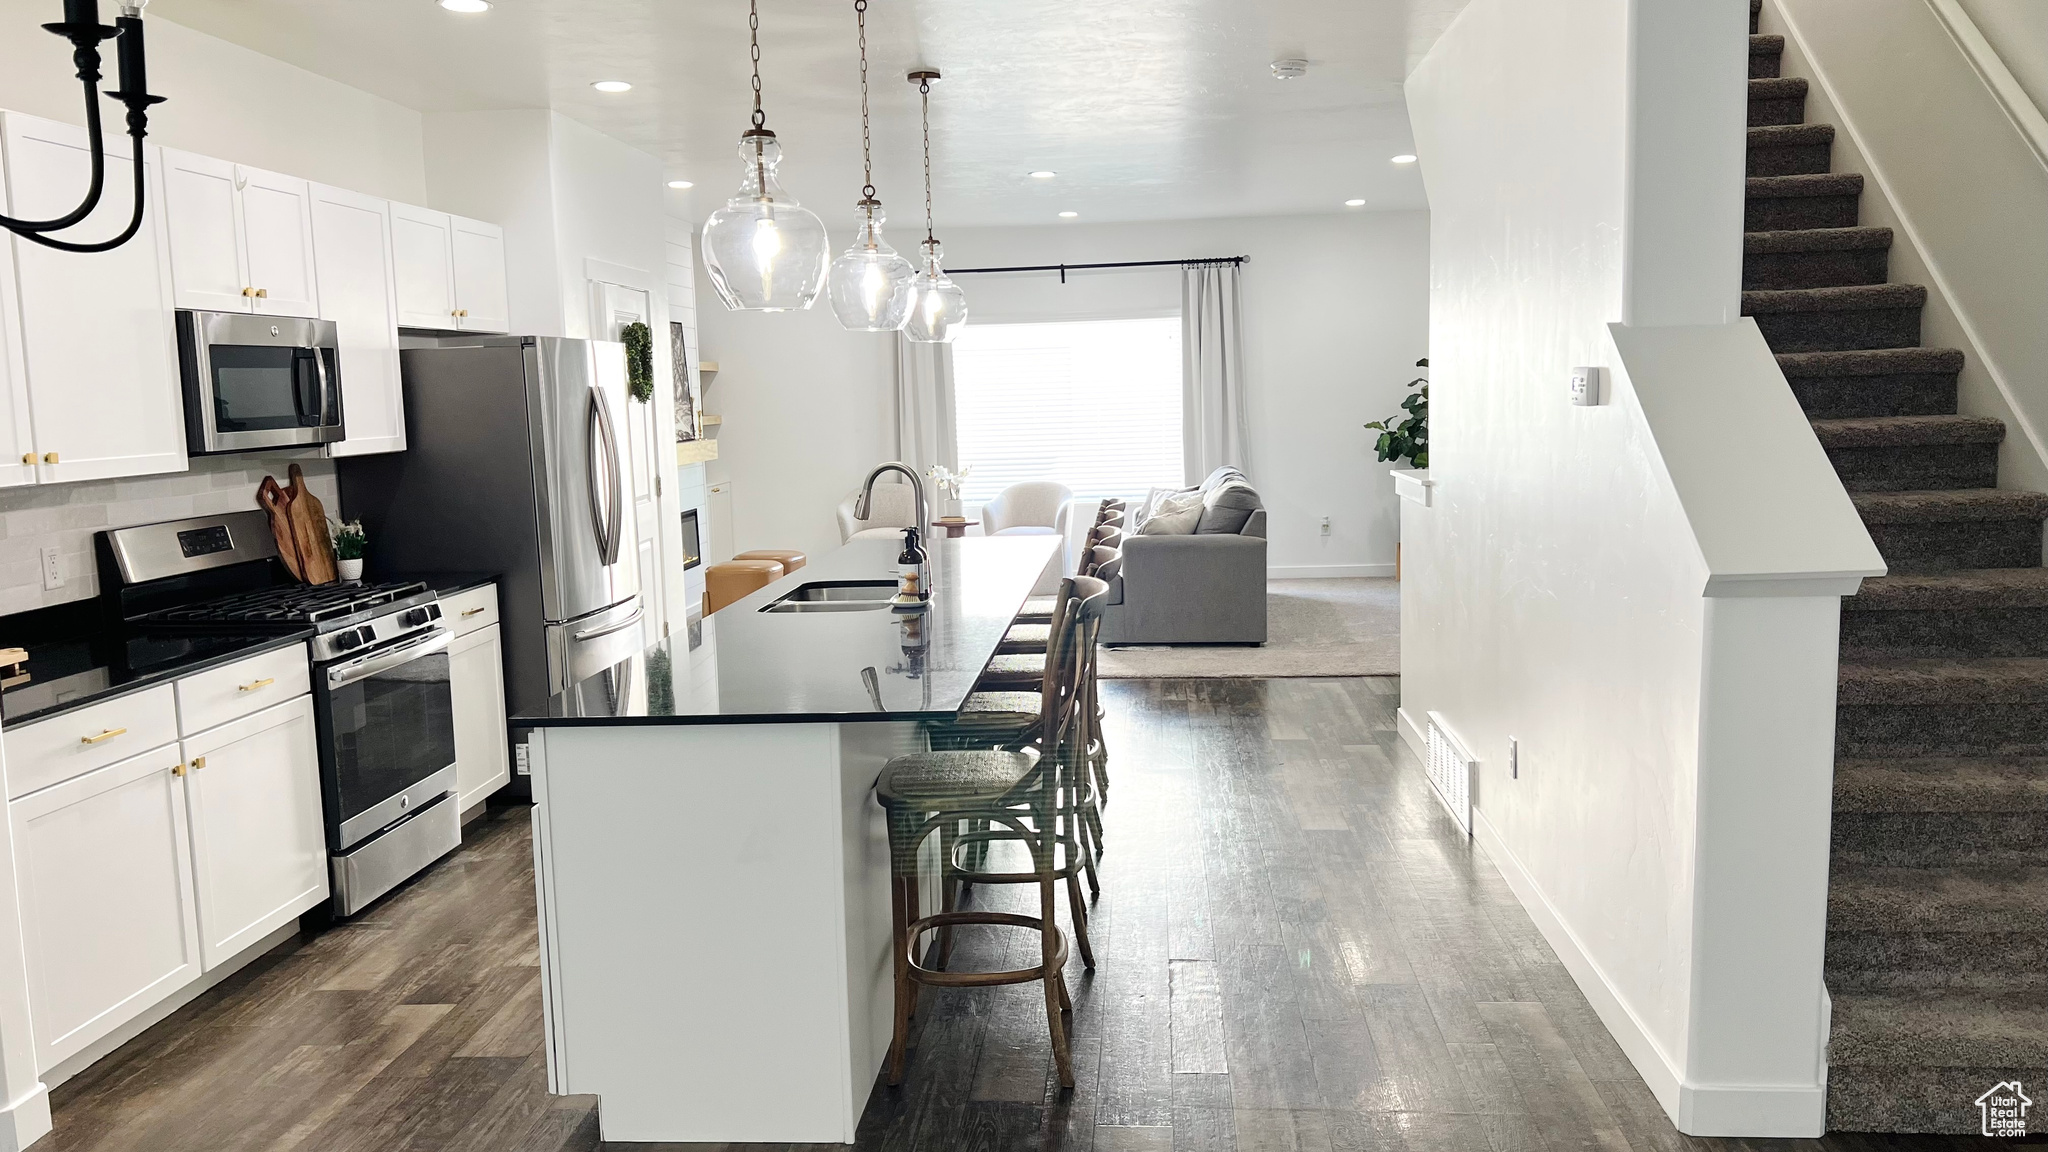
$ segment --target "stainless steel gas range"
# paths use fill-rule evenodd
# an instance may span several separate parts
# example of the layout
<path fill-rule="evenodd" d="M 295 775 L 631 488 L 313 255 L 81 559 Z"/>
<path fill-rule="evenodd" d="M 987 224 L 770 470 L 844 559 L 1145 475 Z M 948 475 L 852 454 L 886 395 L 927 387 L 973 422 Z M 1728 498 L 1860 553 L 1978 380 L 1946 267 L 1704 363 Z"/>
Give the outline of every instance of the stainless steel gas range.
<path fill-rule="evenodd" d="M 454 635 L 443 626 L 435 592 L 421 583 L 341 583 L 313 586 L 294 583 L 281 564 L 266 514 L 253 511 L 143 525 L 98 533 L 96 547 L 103 601 L 129 627 L 148 630 L 219 632 L 308 632 L 335 915 L 349 916 L 460 845 L 448 648 Z"/>

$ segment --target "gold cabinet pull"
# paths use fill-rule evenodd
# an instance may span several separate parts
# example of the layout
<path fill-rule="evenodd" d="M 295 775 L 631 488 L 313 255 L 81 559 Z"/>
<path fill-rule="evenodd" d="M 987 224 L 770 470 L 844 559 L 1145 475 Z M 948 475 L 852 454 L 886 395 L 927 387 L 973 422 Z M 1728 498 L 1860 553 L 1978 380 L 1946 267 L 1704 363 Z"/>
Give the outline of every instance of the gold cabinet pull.
<path fill-rule="evenodd" d="M 242 295 L 246 298 L 257 296 L 257 290 L 252 287 L 245 287 L 242 291 Z"/>
<path fill-rule="evenodd" d="M 180 762 L 171 767 L 171 772 L 174 777 L 184 777 L 186 774 L 186 763 Z"/>
<path fill-rule="evenodd" d="M 459 618 L 466 619 L 478 614 L 482 613 L 487 610 L 486 607 L 480 606 L 463 611 Z"/>
<path fill-rule="evenodd" d="M 81 745 L 95 745 L 124 734 L 129 730 L 123 727 L 104 730 L 97 735 L 81 737 Z"/>
<path fill-rule="evenodd" d="M 44 454 L 43 459 L 43 463 L 53 465 L 59 463 L 59 453 L 53 451 Z"/>
<path fill-rule="evenodd" d="M 252 692 L 268 686 L 275 682 L 275 678 L 266 677 L 247 684 L 240 685 L 238 691 L 245 693 Z"/>
<path fill-rule="evenodd" d="M 458 309 L 457 315 L 460 317 L 466 318 L 468 314 L 467 309 Z"/>
<path fill-rule="evenodd" d="M 198 770 L 206 767 L 206 757 L 200 756 L 192 759 L 189 766 L 194 770 Z"/>
<path fill-rule="evenodd" d="M 255 296 L 259 298 L 267 298 L 267 289 L 259 288 L 254 291 Z"/>

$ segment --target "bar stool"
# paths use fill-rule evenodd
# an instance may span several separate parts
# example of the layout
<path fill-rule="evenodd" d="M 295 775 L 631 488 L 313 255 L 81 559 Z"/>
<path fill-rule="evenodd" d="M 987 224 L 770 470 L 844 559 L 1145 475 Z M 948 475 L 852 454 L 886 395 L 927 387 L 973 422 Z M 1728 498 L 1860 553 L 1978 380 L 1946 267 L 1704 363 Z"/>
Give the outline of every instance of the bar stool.
<path fill-rule="evenodd" d="M 1084 578 L 1064 580 L 1056 632 L 1038 702 L 1038 729 L 1013 748 L 925 752 L 891 759 L 876 784 L 876 797 L 886 812 L 891 846 L 893 954 L 895 981 L 894 1025 L 888 1069 L 891 1084 L 901 1081 L 907 1057 L 908 1030 L 920 986 L 977 987 L 1042 982 L 1055 1065 L 1063 1087 L 1074 1087 L 1074 1075 L 1064 1014 L 1072 1009 L 1063 974 L 1069 946 L 1056 921 L 1056 883 L 1065 874 L 1078 937 L 1085 932 L 1073 869 L 1079 854 L 1074 822 L 1061 800 L 1085 758 L 1087 718 L 1082 687 L 1107 596 L 1107 585 Z M 1033 863 L 1027 881 L 1039 886 L 1039 916 L 949 908 L 930 916 L 918 916 L 918 859 L 923 842 L 969 820 L 1000 828 L 1027 848 Z M 963 973 L 929 968 L 917 961 L 918 944 L 927 933 L 973 924 L 1032 929 L 1040 933 L 1040 963 L 1021 970 Z M 1059 856 L 1064 841 L 1067 856 L 1064 869 Z M 945 871 L 955 871 L 949 856 Z"/>
<path fill-rule="evenodd" d="M 761 559 L 736 559 L 710 566 L 706 571 L 704 615 L 708 616 L 781 578 L 786 573 L 780 561 Z"/>
<path fill-rule="evenodd" d="M 1105 501 L 1081 548 L 1081 558 L 1076 570 L 1076 575 L 1089 575 L 1088 566 L 1090 553 L 1093 548 L 1103 543 L 1106 530 L 1115 526 L 1107 522 L 1112 504 L 1117 505 L 1116 512 L 1121 510 L 1122 501 Z M 1030 597 L 1015 618 L 1017 623 L 1044 623 L 1050 620 L 1056 600 L 1054 596 Z M 1120 545 L 1120 531 L 1116 547 Z"/>
<path fill-rule="evenodd" d="M 782 564 L 786 574 L 798 570 L 806 566 L 807 558 L 804 552 L 792 549 L 756 549 L 737 554 L 733 560 L 773 560 Z"/>

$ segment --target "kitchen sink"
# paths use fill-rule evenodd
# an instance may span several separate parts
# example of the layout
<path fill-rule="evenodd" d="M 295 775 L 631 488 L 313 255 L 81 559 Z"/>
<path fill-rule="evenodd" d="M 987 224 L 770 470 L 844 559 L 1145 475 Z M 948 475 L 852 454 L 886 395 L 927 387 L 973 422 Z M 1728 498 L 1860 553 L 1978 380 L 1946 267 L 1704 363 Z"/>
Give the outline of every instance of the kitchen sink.
<path fill-rule="evenodd" d="M 888 580 L 872 581 L 825 581 L 805 583 L 759 610 L 776 613 L 801 612 L 805 613 L 866 611 L 887 608 L 898 590 L 897 582 Z"/>

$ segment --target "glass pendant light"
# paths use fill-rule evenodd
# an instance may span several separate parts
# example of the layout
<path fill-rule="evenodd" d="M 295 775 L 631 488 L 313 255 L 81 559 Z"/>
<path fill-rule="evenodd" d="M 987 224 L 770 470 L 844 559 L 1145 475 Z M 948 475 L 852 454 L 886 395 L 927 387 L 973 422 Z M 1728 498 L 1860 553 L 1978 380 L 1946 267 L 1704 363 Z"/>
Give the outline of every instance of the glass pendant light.
<path fill-rule="evenodd" d="M 845 329 L 857 331 L 893 331 L 902 327 L 910 311 L 913 266 L 882 238 L 881 226 L 885 217 L 872 182 L 872 172 L 867 63 L 865 52 L 865 16 L 869 0 L 855 0 L 859 41 L 864 178 L 863 197 L 856 205 L 863 215 L 862 226 L 851 247 L 830 266 L 826 284 L 832 308 Z"/>
<path fill-rule="evenodd" d="M 775 133 L 766 128 L 761 100 L 758 0 L 749 0 L 753 98 L 752 127 L 740 137 L 739 151 L 746 171 L 741 187 L 704 225 L 701 248 L 707 272 L 721 301 L 731 310 L 779 311 L 810 308 L 824 284 L 829 243 L 822 221 L 781 188 L 775 175 L 782 153 Z"/>
<path fill-rule="evenodd" d="M 967 318 L 967 305 L 962 290 L 947 277 L 942 267 L 943 248 L 933 234 L 931 160 L 929 126 L 929 96 L 932 82 L 942 78 L 937 70 L 924 69 L 910 72 L 907 79 L 918 85 L 922 103 L 927 238 L 921 245 L 921 265 L 911 283 L 912 307 L 903 331 L 910 341 L 921 343 L 951 343 Z"/>

